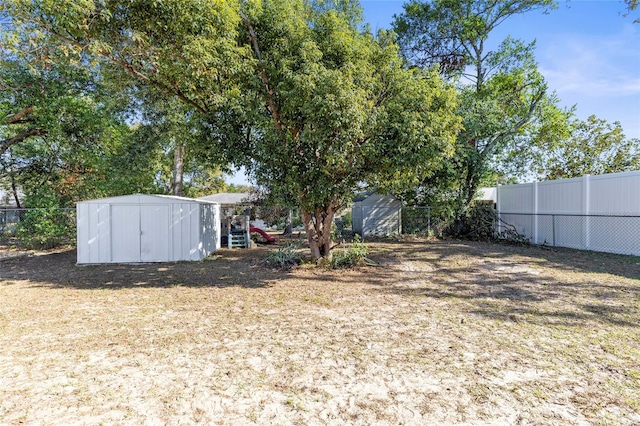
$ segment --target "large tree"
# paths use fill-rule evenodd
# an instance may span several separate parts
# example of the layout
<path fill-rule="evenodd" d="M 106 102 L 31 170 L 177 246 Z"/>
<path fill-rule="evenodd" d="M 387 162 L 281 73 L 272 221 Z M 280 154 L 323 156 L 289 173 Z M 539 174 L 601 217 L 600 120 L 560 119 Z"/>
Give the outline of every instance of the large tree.
<path fill-rule="evenodd" d="M 414 182 L 431 173 L 449 152 L 458 121 L 454 114 L 454 94 L 434 72 L 424 73 L 403 68 L 394 42 L 389 34 L 381 33 L 376 40 L 371 34 L 359 32 L 340 10 L 332 9 L 320 11 L 302 2 L 282 2 L 268 3 L 249 11 L 244 19 L 257 63 L 251 93 L 268 107 L 269 116 L 261 115 L 254 117 L 262 133 L 250 139 L 256 158 L 250 165 L 251 172 L 269 188 L 298 201 L 313 257 L 329 256 L 331 247 L 330 230 L 334 215 L 348 197 L 364 183 L 382 188 L 396 182 Z"/>
<path fill-rule="evenodd" d="M 33 26 L 54 37 L 67 48 L 107 58 L 139 80 L 183 101 L 202 117 L 220 161 L 246 166 L 258 183 L 300 204 L 313 259 L 331 255 L 330 226 L 335 213 L 351 192 L 367 184 L 383 187 L 399 181 L 415 183 L 429 174 L 451 152 L 459 121 L 455 114 L 455 94 L 436 73 L 404 69 L 392 36 L 383 32 L 377 37 L 358 31 L 359 7 L 355 1 L 226 1 L 184 0 L 168 2 L 117 0 L 98 2 L 9 0 L 9 12 L 27 26 Z"/>
<path fill-rule="evenodd" d="M 456 185 L 450 198 L 457 199 L 457 215 L 462 215 L 466 206 L 472 201 L 478 188 L 492 173 L 497 158 L 512 149 L 526 150 L 526 144 L 534 144 L 537 138 L 548 138 L 561 122 L 562 112 L 557 109 L 543 77 L 539 72 L 533 55 L 534 43 L 527 44 L 508 37 L 499 44 L 489 45 L 489 38 L 500 24 L 514 15 L 547 10 L 554 6 L 553 0 L 440 0 L 428 1 L 412 0 L 404 6 L 404 13 L 395 17 L 394 28 L 399 35 L 399 41 L 405 58 L 414 65 L 425 68 L 435 68 L 445 77 L 457 84 L 460 94 L 459 113 L 462 117 L 464 129 L 457 134 L 456 154 L 451 162 L 444 164 L 439 173 Z M 556 119 L 551 122 L 546 119 L 555 115 Z"/>
<path fill-rule="evenodd" d="M 11 188 L 17 200 L 18 188 L 28 195 L 40 191 L 40 186 L 46 186 L 58 200 L 60 205 L 71 205 L 79 199 L 149 189 L 149 184 L 140 185 L 140 179 L 124 163 L 134 163 L 140 158 L 122 157 L 132 142 L 132 131 L 126 123 L 129 102 L 119 89 L 113 86 L 105 68 L 72 60 L 55 44 L 44 42 L 36 45 L 33 35 L 28 29 L 14 28 L 13 23 L 3 15 L 3 30 L 0 34 L 0 145 L 0 185 Z M 29 197 L 31 205 L 39 197 Z"/>
<path fill-rule="evenodd" d="M 3 89 L 0 93 L 0 179 L 4 185 L 11 188 L 17 201 L 18 188 L 27 193 L 43 185 L 55 187 L 62 203 L 72 203 L 82 196 L 101 195 L 116 185 L 114 178 L 121 180 L 127 175 L 118 176 L 111 173 L 112 159 L 121 144 L 126 144 L 131 132 L 112 107 L 112 98 L 99 88 L 100 84 L 90 72 L 63 64 L 50 64 L 45 67 L 16 58 L 5 58 L 0 63 L 0 84 Z"/>
<path fill-rule="evenodd" d="M 585 121 L 576 119 L 571 122 L 571 135 L 560 143 L 555 143 L 541 154 L 543 161 L 539 164 L 538 173 L 544 179 L 554 179 L 579 177 L 588 174 L 593 175 L 640 170 L 640 140 L 626 138 L 619 122 L 609 123 L 592 115 Z"/>
<path fill-rule="evenodd" d="M 208 149 L 209 146 L 216 143 L 209 140 L 209 135 L 202 121 L 202 116 L 176 98 L 168 98 L 161 93 L 139 86 L 134 94 L 138 111 L 134 137 L 141 145 L 148 147 L 153 154 L 150 163 L 154 166 L 150 173 L 154 175 L 157 187 L 166 194 L 195 197 L 218 192 L 223 189 L 225 185 L 222 170 L 217 157 L 218 151 Z"/>

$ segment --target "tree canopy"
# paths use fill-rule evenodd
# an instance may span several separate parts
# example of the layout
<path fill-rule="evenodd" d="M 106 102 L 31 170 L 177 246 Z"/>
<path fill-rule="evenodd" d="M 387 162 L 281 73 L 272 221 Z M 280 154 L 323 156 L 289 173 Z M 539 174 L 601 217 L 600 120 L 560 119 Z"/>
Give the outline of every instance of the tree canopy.
<path fill-rule="evenodd" d="M 455 116 L 456 92 L 434 71 L 406 70 L 392 34 L 381 32 L 377 37 L 356 28 L 362 17 L 357 1 L 289 1 L 179 0 L 168 2 L 141 0 L 82 1 L 8 0 L 4 5 L 19 24 L 38 32 L 81 61 L 103 58 L 136 78 L 138 82 L 159 89 L 167 96 L 180 100 L 201 117 L 201 124 L 208 136 L 208 150 L 218 153 L 218 161 L 244 165 L 258 183 L 297 202 L 301 207 L 313 258 L 331 255 L 330 227 L 335 212 L 354 191 L 368 184 L 384 189 L 405 182 L 416 183 L 432 173 L 439 163 L 451 155 L 460 120 Z"/>
<path fill-rule="evenodd" d="M 584 120 L 573 119 L 571 123 L 571 131 L 569 137 L 544 152 L 543 161 L 537 172 L 545 179 L 554 179 L 579 177 L 587 174 L 591 175 L 640 170 L 640 140 L 626 138 L 619 122 L 609 123 L 593 115 Z"/>
<path fill-rule="evenodd" d="M 45 185 L 56 194 L 59 203 L 63 205 L 72 203 L 80 197 L 107 193 L 123 183 L 125 175 L 119 176 L 113 172 L 113 156 L 131 133 L 124 121 L 122 98 L 108 87 L 95 69 L 75 66 L 49 44 L 35 45 L 29 43 L 28 34 L 20 34 L 7 24 L 0 37 L 0 47 L 2 54 L 0 61 L 0 164 L 0 178 L 2 185 L 11 187 L 15 193 L 19 186 L 27 195 L 40 191 L 39 187 Z"/>
<path fill-rule="evenodd" d="M 383 188 L 399 182 L 414 183 L 432 172 L 442 159 L 450 155 L 458 120 L 454 115 L 455 95 L 435 73 L 404 69 L 391 34 L 381 33 L 376 40 L 371 34 L 361 33 L 336 10 L 318 11 L 302 2 L 274 2 L 247 15 L 246 22 L 258 65 L 250 91 L 267 106 L 269 116 L 259 115 L 252 121 L 259 124 L 262 134 L 250 139 L 255 157 L 248 169 L 268 187 L 299 201 L 312 248 L 318 246 L 315 256 L 328 255 L 330 226 L 335 213 L 346 199 L 364 183 Z"/>
<path fill-rule="evenodd" d="M 508 37 L 495 47 L 488 48 L 489 38 L 497 27 L 511 16 L 536 11 L 547 11 L 556 4 L 551 0 L 500 1 L 496 0 L 441 0 L 427 1 L 413 0 L 404 5 L 404 13 L 395 17 L 394 27 L 398 34 L 403 54 L 410 63 L 423 68 L 436 69 L 445 77 L 456 84 L 460 95 L 458 114 L 462 117 L 463 129 L 457 135 L 456 152 L 451 161 L 443 164 L 437 175 L 438 183 L 431 180 L 423 182 L 428 186 L 440 185 L 444 179 L 450 183 L 449 198 L 455 200 L 457 216 L 462 216 L 467 205 L 472 201 L 479 186 L 491 176 L 497 159 L 508 152 L 521 152 L 524 144 L 534 144 L 538 138 L 553 137 L 552 132 L 561 132 L 563 113 L 556 107 L 555 98 L 549 91 L 544 78 L 538 70 L 533 53 L 536 43 L 527 43 Z"/>

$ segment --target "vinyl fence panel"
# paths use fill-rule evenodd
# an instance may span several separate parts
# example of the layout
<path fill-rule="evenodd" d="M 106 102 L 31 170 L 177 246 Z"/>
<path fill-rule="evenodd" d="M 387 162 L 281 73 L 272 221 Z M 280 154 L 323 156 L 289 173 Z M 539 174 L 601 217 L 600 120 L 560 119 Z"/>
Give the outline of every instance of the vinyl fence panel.
<path fill-rule="evenodd" d="M 596 176 L 585 176 L 578 178 L 515 185 L 499 186 L 497 192 L 498 214 L 501 220 L 515 227 L 517 231 L 534 243 L 623 254 L 640 255 L 640 171 L 636 171 Z"/>

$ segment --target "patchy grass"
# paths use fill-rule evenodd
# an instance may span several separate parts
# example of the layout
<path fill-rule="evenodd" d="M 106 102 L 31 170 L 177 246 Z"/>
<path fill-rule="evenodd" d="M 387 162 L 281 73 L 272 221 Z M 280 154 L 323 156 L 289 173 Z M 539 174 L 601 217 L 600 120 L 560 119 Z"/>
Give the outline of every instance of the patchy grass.
<path fill-rule="evenodd" d="M 75 266 L 75 252 L 71 251 L 0 261 L 0 425 L 9 424 L 363 424 L 640 424 L 640 258 L 585 252 L 464 242 L 409 241 L 368 243 L 369 256 L 381 266 L 344 271 L 305 267 L 282 272 L 264 266 L 267 249 L 227 251 L 199 263 Z"/>

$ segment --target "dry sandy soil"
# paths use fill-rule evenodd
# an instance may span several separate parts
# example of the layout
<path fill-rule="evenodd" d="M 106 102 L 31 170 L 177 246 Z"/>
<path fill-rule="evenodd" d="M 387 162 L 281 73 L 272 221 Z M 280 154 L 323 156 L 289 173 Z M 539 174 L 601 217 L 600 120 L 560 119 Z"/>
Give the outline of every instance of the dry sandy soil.
<path fill-rule="evenodd" d="M 370 255 L 380 266 L 347 271 L 333 271 L 305 266 L 287 272 L 271 269 L 261 262 L 269 249 L 222 251 L 203 262 L 170 264 L 75 266 L 74 250 L 0 260 L 0 425 L 159 425 L 163 424 L 280 425 L 319 425 L 530 424 L 543 425 L 640 425 L 640 258 L 564 250 L 453 241 L 406 241 L 369 243 Z"/>

